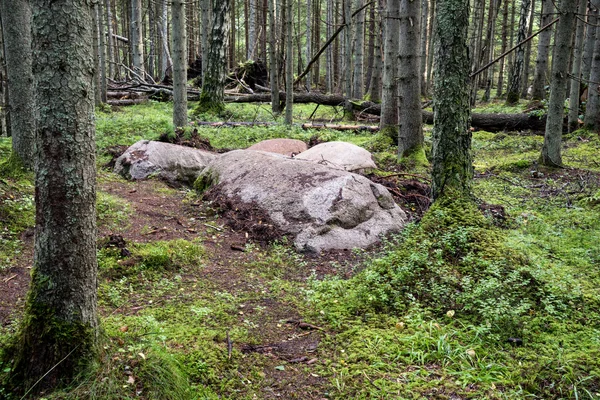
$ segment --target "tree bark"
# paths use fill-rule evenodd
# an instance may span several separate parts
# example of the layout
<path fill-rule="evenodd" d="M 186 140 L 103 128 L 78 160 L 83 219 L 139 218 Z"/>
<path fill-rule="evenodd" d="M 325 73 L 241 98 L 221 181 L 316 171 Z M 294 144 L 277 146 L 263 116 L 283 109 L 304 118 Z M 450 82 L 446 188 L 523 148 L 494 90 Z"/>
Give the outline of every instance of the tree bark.
<path fill-rule="evenodd" d="M 532 100 L 543 100 L 546 96 L 546 90 L 549 54 L 550 42 L 552 34 L 552 28 L 550 28 L 540 34 L 538 44 L 538 55 L 536 61 L 532 91 Z M 541 25 L 544 26 L 551 21 L 553 10 L 552 0 L 542 0 L 542 12 Z"/>
<path fill-rule="evenodd" d="M 211 0 L 200 0 L 201 8 L 201 26 L 202 35 L 201 39 L 202 55 L 202 84 L 204 84 L 205 78 L 207 74 L 207 68 L 210 50 L 210 46 L 209 41 L 210 34 L 213 28 L 211 24 Z"/>
<path fill-rule="evenodd" d="M 135 73 L 144 80 L 144 58 L 142 26 L 143 26 L 142 15 L 142 7 L 141 0 L 131 0 L 131 4 L 130 41 L 132 53 L 132 66 Z"/>
<path fill-rule="evenodd" d="M 382 38 L 381 29 L 379 29 L 375 37 L 374 42 L 374 61 L 373 70 L 369 87 L 369 99 L 374 102 L 379 102 L 381 99 L 381 85 L 382 67 L 381 38 Z"/>
<path fill-rule="evenodd" d="M 586 26 L 585 43 L 582 66 L 582 75 L 583 79 L 588 80 L 590 79 L 590 74 L 594 52 L 594 47 L 596 36 L 596 25 L 598 22 L 598 8 L 591 0 L 588 5 L 587 25 Z"/>
<path fill-rule="evenodd" d="M 2 16 L 2 23 L 8 86 L 8 102 L 10 129 L 12 136 L 12 154 L 19 159 L 25 167 L 31 169 L 33 165 L 35 123 L 34 112 L 35 101 L 33 84 L 34 78 L 32 71 L 32 56 L 31 51 L 32 47 L 31 24 L 31 9 L 28 0 L 0 0 L 0 12 Z"/>
<path fill-rule="evenodd" d="M 292 35 L 293 27 L 292 23 L 293 19 L 293 4 L 292 0 L 286 0 L 286 19 L 285 23 L 286 29 L 286 97 L 285 122 L 288 126 L 292 124 L 293 110 L 293 48 Z"/>
<path fill-rule="evenodd" d="M 354 41 L 353 52 L 354 62 L 352 83 L 353 81 L 352 97 L 356 99 L 361 99 L 364 95 L 364 67 L 364 37 L 365 15 L 364 10 L 361 10 L 356 16 L 355 22 L 353 23 L 354 31 Z M 358 10 L 363 8 L 364 0 L 355 0 L 355 9 Z"/>
<path fill-rule="evenodd" d="M 185 19 L 186 15 L 185 0 L 172 0 L 172 27 L 173 51 L 173 124 L 176 129 L 187 125 L 187 91 L 186 87 L 187 81 L 187 48 L 186 28 Z"/>
<path fill-rule="evenodd" d="M 432 193 L 434 200 L 447 196 L 470 197 L 473 172 L 471 149 L 471 133 L 469 129 L 470 109 L 469 76 L 469 55 L 466 41 L 468 33 L 469 11 L 469 0 L 438 0 L 436 16 L 436 35 L 434 96 L 433 100 L 434 116 L 432 159 L 433 163 L 432 178 Z"/>
<path fill-rule="evenodd" d="M 306 0 L 306 56 L 307 64 L 311 60 L 312 56 L 312 4 L 312 0 Z M 311 74 L 310 67 L 306 75 L 305 87 L 308 92 L 312 91 L 311 90 Z"/>
<path fill-rule="evenodd" d="M 277 40 L 276 19 L 274 3 L 277 0 L 268 0 L 269 39 L 269 53 L 271 97 L 271 105 L 272 111 L 275 115 L 279 115 L 281 111 L 280 105 L 279 88 L 279 78 L 277 60 Z"/>
<path fill-rule="evenodd" d="M 115 55 L 115 48 L 113 35 L 112 22 L 112 9 L 110 0 L 105 0 L 106 18 L 105 20 L 107 28 L 107 34 L 106 38 L 107 44 L 107 61 L 108 67 L 107 72 L 109 78 L 114 79 L 116 74 L 114 73 L 116 60 Z"/>
<path fill-rule="evenodd" d="M 521 89 L 521 98 L 527 98 L 528 94 L 529 84 L 530 69 L 531 59 L 531 50 L 532 42 L 528 41 L 525 47 L 525 52 L 523 70 L 523 75 Z M 533 32 L 533 20 L 535 8 L 535 0 L 531 0 L 530 13 L 528 30 L 527 37 L 531 36 Z M 578 1 L 574 0 L 572 1 Z"/>
<path fill-rule="evenodd" d="M 501 55 L 507 50 L 508 38 L 507 31 L 508 33 L 508 8 L 509 0 L 504 0 L 504 4 L 502 21 L 501 40 Z M 501 97 L 503 93 L 504 81 L 504 77 L 505 61 L 504 56 L 500 61 L 498 68 L 499 69 L 498 76 L 496 95 L 497 98 Z"/>
<path fill-rule="evenodd" d="M 398 71 L 397 59 L 399 51 L 399 33 L 400 1 L 390 1 L 387 8 L 384 20 L 384 33 L 385 37 L 384 42 L 384 62 L 381 115 L 380 126 L 382 134 L 391 137 L 397 144 L 399 127 L 398 124 L 398 85 L 397 83 Z"/>
<path fill-rule="evenodd" d="M 587 0 L 579 0 L 578 13 L 582 19 L 577 20 L 577 25 L 576 29 L 575 42 L 573 53 L 573 64 L 571 74 L 576 79 L 571 84 L 569 98 L 568 129 L 570 133 L 578 129 L 579 125 L 580 84 L 583 47 L 584 27 L 583 15 L 586 13 Z"/>
<path fill-rule="evenodd" d="M 560 4 L 560 20 L 558 23 L 553 60 L 551 84 L 545 135 L 539 163 L 549 166 L 562 166 L 561 150 L 564 110 L 564 104 L 566 93 L 566 88 L 569 60 L 572 48 L 572 33 L 573 33 L 577 3 L 572 0 L 562 0 Z"/>
<path fill-rule="evenodd" d="M 255 60 L 255 51 L 257 43 L 256 25 L 257 17 L 256 19 L 257 4 L 257 0 L 249 0 L 248 9 L 248 22 L 247 20 L 248 28 L 248 33 L 247 54 L 246 56 L 248 60 Z"/>
<path fill-rule="evenodd" d="M 326 74 L 325 78 L 326 86 L 326 93 L 332 93 L 333 91 L 334 73 L 333 46 L 328 46 L 326 50 Z M 326 34 L 329 39 L 333 31 L 332 27 L 334 20 L 333 16 L 334 0 L 327 0 L 326 23 Z"/>
<path fill-rule="evenodd" d="M 506 105 L 513 105 L 517 104 L 520 98 L 520 91 L 522 83 L 524 64 L 525 48 L 522 44 L 516 51 L 514 63 L 512 67 L 511 75 L 507 92 L 507 96 Z M 531 0 L 522 0 L 521 5 L 519 26 L 517 38 L 517 43 L 522 42 L 527 36 L 529 20 L 529 9 L 531 4 Z"/>
<path fill-rule="evenodd" d="M 202 90 L 199 103 L 196 109 L 196 113 L 201 113 L 206 112 L 214 114 L 220 114 L 224 109 L 224 100 L 223 102 L 227 61 L 225 45 L 228 35 L 229 0 L 213 0 L 213 6 L 212 15 L 213 19 L 210 45 L 206 62 L 207 66 L 203 81 Z"/>
<path fill-rule="evenodd" d="M 421 0 L 422 4 L 421 15 L 421 25 L 420 48 L 421 52 L 420 57 L 420 73 L 421 95 L 426 97 L 428 94 L 428 90 L 426 80 L 427 56 L 427 45 L 428 39 L 427 35 L 428 29 L 428 8 L 429 0 Z"/>
<path fill-rule="evenodd" d="M 106 45 L 104 24 L 104 20 L 102 10 L 102 2 L 97 2 L 94 7 L 94 11 L 98 23 L 99 35 L 99 50 L 98 48 L 99 56 L 99 85 L 100 101 L 105 104 L 107 100 L 107 79 L 106 72 L 107 74 L 106 51 Z"/>
<path fill-rule="evenodd" d="M 420 45 L 421 35 L 420 19 L 421 5 L 419 0 L 400 0 L 400 37 L 404 39 L 399 42 L 398 67 L 399 72 L 398 87 L 399 98 L 398 105 L 400 110 L 399 115 L 398 140 L 398 157 L 412 157 L 425 159 L 423 147 L 423 137 L 421 112 L 420 83 L 420 60 L 421 52 Z"/>
<path fill-rule="evenodd" d="M 594 43 L 594 50 L 589 80 L 590 80 L 590 84 L 588 87 L 588 100 L 586 106 L 586 110 L 584 122 L 585 127 L 590 130 L 596 132 L 600 132 L 600 95 L 598 82 L 600 82 L 600 25 L 595 28 L 596 30 Z"/>
<path fill-rule="evenodd" d="M 64 1 L 57 8 L 55 0 L 33 0 L 33 57 L 38 110 L 35 159 L 36 163 L 36 217 L 34 263 L 13 374 L 35 393 L 68 382 L 90 362 L 95 352 L 98 333 L 97 302 L 96 217 L 94 118 L 92 36 L 92 2 Z M 33 389 L 30 385 L 43 377 Z M 62 82 L 77 83 L 67 85 Z"/>

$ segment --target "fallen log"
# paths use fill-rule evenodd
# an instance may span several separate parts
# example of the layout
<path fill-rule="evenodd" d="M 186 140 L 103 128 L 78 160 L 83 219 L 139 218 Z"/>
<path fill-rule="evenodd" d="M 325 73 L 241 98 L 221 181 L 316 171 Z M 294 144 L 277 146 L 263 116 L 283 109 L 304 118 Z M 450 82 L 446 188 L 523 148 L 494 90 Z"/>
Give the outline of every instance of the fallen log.
<path fill-rule="evenodd" d="M 492 132 L 525 130 L 544 131 L 546 120 L 545 116 L 542 117 L 532 116 L 528 114 L 490 114 L 473 113 L 471 116 L 471 126 L 476 129 Z M 302 93 L 294 94 L 294 103 L 313 103 L 330 106 L 343 106 L 346 100 L 342 95 L 327 95 L 311 92 L 313 93 Z M 270 102 L 271 98 L 270 94 L 256 94 L 252 95 L 226 96 L 225 102 L 245 103 L 258 102 Z M 380 115 L 382 105 L 367 101 L 351 101 L 352 107 L 354 111 L 376 115 Z M 433 124 L 433 112 L 422 110 L 423 122 L 427 124 Z M 281 99 L 285 99 L 285 94 L 280 92 Z"/>
<path fill-rule="evenodd" d="M 111 99 L 107 101 L 107 105 L 108 104 L 112 106 L 126 106 L 140 104 L 145 102 L 149 99 L 145 98 L 138 98 L 136 99 L 129 99 L 117 100 Z"/>
<path fill-rule="evenodd" d="M 357 125 L 349 125 L 327 124 L 318 124 L 312 123 L 310 124 L 306 123 L 301 125 L 302 129 L 306 130 L 309 129 L 328 129 L 342 131 L 362 131 L 375 132 L 379 131 L 379 126 Z"/>

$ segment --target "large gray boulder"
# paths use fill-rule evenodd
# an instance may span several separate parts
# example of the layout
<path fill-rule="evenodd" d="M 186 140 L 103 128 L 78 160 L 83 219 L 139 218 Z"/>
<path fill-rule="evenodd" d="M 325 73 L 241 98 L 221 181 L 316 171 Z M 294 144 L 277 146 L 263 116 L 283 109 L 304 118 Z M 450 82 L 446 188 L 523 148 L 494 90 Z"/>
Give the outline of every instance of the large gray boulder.
<path fill-rule="evenodd" d="M 317 251 L 335 249 L 365 248 L 377 242 L 382 234 L 399 231 L 405 223 L 406 215 L 394 202 L 389 192 L 382 186 L 371 181 L 363 176 L 314 163 L 263 152 L 237 150 L 229 152 L 212 161 L 202 173 L 196 184 L 196 188 L 206 188 L 212 185 L 220 184 L 214 189 L 234 202 L 240 202 L 256 206 L 266 213 L 280 230 L 294 237 L 295 246 L 300 250 Z"/>
<path fill-rule="evenodd" d="M 129 147 L 116 161 L 114 171 L 128 179 L 137 180 L 145 179 L 151 176 L 156 176 L 173 183 L 192 184 L 206 166 L 218 156 L 209 152 L 188 147 L 167 143 L 145 140 L 141 140 Z"/>
<path fill-rule="evenodd" d="M 377 168 L 373 160 L 371 153 L 364 149 L 351 143 L 335 141 L 333 142 L 327 142 L 319 144 L 297 155 L 296 158 L 320 163 L 330 167 L 348 171 L 361 172 L 365 170 Z"/>
<path fill-rule="evenodd" d="M 272 139 L 264 140 L 249 147 L 247 150 L 259 151 L 263 151 L 275 153 L 285 155 L 291 157 L 307 150 L 307 146 L 306 143 L 300 140 L 283 138 L 278 138 L 276 139 Z"/>

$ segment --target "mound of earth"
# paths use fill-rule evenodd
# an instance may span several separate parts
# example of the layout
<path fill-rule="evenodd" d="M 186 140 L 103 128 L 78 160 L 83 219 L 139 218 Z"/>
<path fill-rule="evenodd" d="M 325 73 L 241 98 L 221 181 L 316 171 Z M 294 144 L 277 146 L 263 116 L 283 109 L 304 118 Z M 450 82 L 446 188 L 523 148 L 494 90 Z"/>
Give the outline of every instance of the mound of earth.
<path fill-rule="evenodd" d="M 296 156 L 296 158 L 315 162 L 326 165 L 330 167 L 347 171 L 363 172 L 365 170 L 378 168 L 373 160 L 371 153 L 364 149 L 351 143 L 335 141 L 333 142 L 327 142 L 316 145 Z"/>
<path fill-rule="evenodd" d="M 292 139 L 279 138 L 277 139 L 273 139 L 265 140 L 251 146 L 246 150 L 263 151 L 270 152 L 274 153 L 281 154 L 291 157 L 307 150 L 307 146 L 306 143 L 300 140 Z"/>
<path fill-rule="evenodd" d="M 201 174 L 195 184 L 197 189 L 202 190 L 212 186 L 222 195 L 243 205 L 251 204 L 267 213 L 273 224 L 284 233 L 294 237 L 294 243 L 297 249 L 318 252 L 331 249 L 365 248 L 379 241 L 381 235 L 400 230 L 405 225 L 406 215 L 395 203 L 389 192 L 383 187 L 362 176 L 316 163 L 293 159 L 266 152 L 237 150 L 227 153 L 213 160 Z M 237 208 L 232 203 L 229 208 Z"/>
<path fill-rule="evenodd" d="M 138 180 L 145 179 L 152 175 L 164 179 L 173 184 L 180 183 L 191 185 L 207 165 L 217 157 L 215 154 L 193 148 L 155 141 L 141 140 L 130 147 L 116 160 L 114 171 L 128 179 Z"/>

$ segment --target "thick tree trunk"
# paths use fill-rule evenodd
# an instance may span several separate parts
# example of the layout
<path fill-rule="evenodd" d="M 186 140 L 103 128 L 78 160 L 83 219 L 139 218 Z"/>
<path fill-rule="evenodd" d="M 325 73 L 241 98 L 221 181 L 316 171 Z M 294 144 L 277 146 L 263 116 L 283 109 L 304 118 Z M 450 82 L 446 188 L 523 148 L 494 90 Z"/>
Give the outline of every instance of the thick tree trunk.
<path fill-rule="evenodd" d="M 28 0 L 0 0 L 0 12 L 2 16 L 2 23 L 8 86 L 8 101 L 10 128 L 12 136 L 12 149 L 14 156 L 19 158 L 23 165 L 29 168 L 33 167 L 35 121 L 34 116 L 35 97 L 34 97 L 31 48 L 32 44 L 31 27 L 31 9 Z"/>
<path fill-rule="evenodd" d="M 543 100 L 546 96 L 546 92 L 545 88 L 547 84 L 548 65 L 550 42 L 552 34 L 552 28 L 546 30 L 539 35 L 538 48 L 537 47 L 538 53 L 536 61 L 532 91 L 532 100 Z M 544 26 L 552 21 L 552 13 L 554 12 L 552 0 L 542 0 L 542 12 L 541 25 Z"/>
<path fill-rule="evenodd" d="M 187 125 L 187 92 L 186 88 L 187 78 L 187 59 L 186 55 L 187 53 L 186 44 L 187 44 L 185 19 L 186 21 L 185 0 L 172 0 L 172 27 L 173 49 L 173 122 L 175 128 L 184 127 Z"/>
<path fill-rule="evenodd" d="M 397 144 L 398 136 L 398 86 L 397 82 L 398 72 L 397 60 L 399 47 L 399 37 L 400 1 L 390 1 L 386 10 L 382 12 L 385 12 L 384 25 L 385 23 L 384 32 L 385 37 L 384 42 L 384 62 L 381 115 L 380 126 L 382 134 L 391 137 Z"/>
<path fill-rule="evenodd" d="M 158 18 L 159 22 L 159 33 L 161 44 L 160 64 L 161 74 L 161 81 L 168 81 L 172 78 L 173 70 L 172 72 L 173 64 L 169 49 L 168 36 L 168 25 L 167 21 L 168 11 L 167 4 L 168 0 L 160 0 L 161 10 Z M 204 66 L 204 59 L 203 61 L 203 68 Z"/>
<path fill-rule="evenodd" d="M 399 115 L 398 152 L 399 157 L 411 157 L 425 159 L 423 148 L 423 137 L 421 112 L 420 85 L 420 58 L 421 54 L 420 43 L 421 28 L 420 23 L 421 18 L 420 14 L 421 6 L 419 0 L 400 0 L 400 35 L 402 39 L 399 44 L 398 63 L 399 76 L 398 83 L 398 104 L 400 111 Z"/>
<path fill-rule="evenodd" d="M 145 79 L 144 62 L 144 53 L 142 27 L 143 27 L 142 16 L 142 7 L 141 0 L 131 0 L 131 21 L 130 26 L 131 30 L 130 35 L 130 40 L 132 55 L 132 62 L 133 70 L 137 75 L 137 76 L 143 80 Z"/>
<path fill-rule="evenodd" d="M 565 91 L 568 72 L 569 59 L 572 47 L 572 33 L 573 33 L 577 3 L 572 0 L 562 0 L 560 4 L 560 20 L 558 23 L 553 60 L 551 84 L 545 135 L 540 160 L 543 165 L 552 166 L 562 166 L 561 149 L 564 108 L 564 103 L 566 95 Z"/>
<path fill-rule="evenodd" d="M 201 10 L 201 29 L 202 35 L 201 39 L 202 55 L 202 84 L 204 84 L 204 81 L 207 74 L 207 69 L 210 50 L 210 46 L 209 42 L 211 33 L 213 28 L 211 24 L 211 0 L 200 0 Z"/>
<path fill-rule="evenodd" d="M 468 49 L 466 45 L 469 19 L 469 0 L 438 0 L 436 16 L 436 39 L 434 97 L 434 125 L 432 137 L 433 144 L 432 153 L 433 164 L 432 177 L 432 193 L 434 200 L 446 196 L 460 196 L 469 197 L 473 172 L 471 149 L 471 133 L 469 129 L 470 107 Z"/>
<path fill-rule="evenodd" d="M 68 382 L 88 364 L 94 353 L 98 334 L 97 305 L 96 218 L 94 116 L 92 38 L 92 7 L 89 2 L 64 1 L 56 8 L 54 0 L 33 0 L 33 41 L 34 65 L 38 112 L 36 135 L 36 217 L 34 263 L 17 356 L 13 370 L 15 377 L 26 384 L 20 388 L 28 388 L 39 379 L 43 378 L 34 389 L 34 393 Z M 66 85 L 62 82 L 76 82 L 76 85 Z"/>
<path fill-rule="evenodd" d="M 583 47 L 584 29 L 584 19 L 578 19 L 577 23 L 574 48 L 573 53 L 573 62 L 571 74 L 576 79 L 571 84 L 570 88 L 569 101 L 568 126 L 569 133 L 575 131 L 579 126 L 580 83 Z M 586 13 L 587 0 L 579 0 L 578 13 L 581 17 Z"/>
<path fill-rule="evenodd" d="M 286 96 L 285 123 L 291 126 L 293 114 L 293 51 L 292 46 L 293 44 L 292 39 L 293 27 L 292 23 L 293 19 L 293 0 L 286 0 L 286 19 L 285 23 L 286 29 Z"/>
<path fill-rule="evenodd" d="M 363 85 L 364 77 L 363 65 L 364 63 L 364 37 L 365 15 L 364 9 L 355 16 L 355 22 L 353 23 L 354 31 L 354 41 L 353 54 L 354 58 L 353 73 L 353 84 L 352 97 L 356 99 L 361 99 L 364 95 Z M 361 9 L 363 6 L 363 0 L 355 0 L 355 10 Z"/>
<path fill-rule="evenodd" d="M 213 7 L 212 14 L 213 20 L 209 50 L 206 61 L 207 67 L 203 80 L 202 91 L 196 112 L 201 113 L 206 112 L 216 114 L 220 114 L 224 109 L 224 101 L 223 101 L 227 61 L 225 45 L 228 35 L 229 0 L 213 0 Z"/>
<path fill-rule="evenodd" d="M 381 87 L 382 65 L 381 40 L 382 36 L 381 34 L 381 30 L 378 30 L 377 34 L 374 40 L 374 61 L 373 70 L 369 87 L 369 99 L 374 102 L 379 102 L 381 99 Z"/>
<path fill-rule="evenodd" d="M 507 94 L 506 105 L 513 105 L 517 104 L 520 98 L 520 92 L 522 81 L 525 57 L 525 46 L 521 45 L 516 51 L 515 59 L 512 68 Z M 521 0 L 520 18 L 517 39 L 517 43 L 521 43 L 527 36 L 529 21 L 529 9 L 531 4 L 531 0 Z"/>

